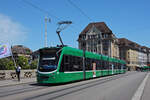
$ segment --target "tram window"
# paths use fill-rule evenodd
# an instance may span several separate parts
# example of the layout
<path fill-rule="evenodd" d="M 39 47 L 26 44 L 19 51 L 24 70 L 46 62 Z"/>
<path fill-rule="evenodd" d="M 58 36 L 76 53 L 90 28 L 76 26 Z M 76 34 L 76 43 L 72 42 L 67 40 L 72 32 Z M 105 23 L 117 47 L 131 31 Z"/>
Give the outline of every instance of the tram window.
<path fill-rule="evenodd" d="M 118 63 L 119 67 L 118 65 L 118 69 L 121 69 L 121 65 L 122 64 Z"/>
<path fill-rule="evenodd" d="M 76 60 L 75 64 L 79 66 L 78 71 L 82 71 L 83 69 L 82 65 L 83 67 L 83 59 L 80 57 L 76 57 L 76 58 L 75 62 Z"/>
<path fill-rule="evenodd" d="M 69 63 L 69 56 L 65 55 L 64 57 L 64 61 L 65 63 Z"/>
<path fill-rule="evenodd" d="M 115 61 L 114 64 L 114 69 L 117 69 L 117 65 Z"/>
<path fill-rule="evenodd" d="M 113 62 L 114 66 L 114 69 L 117 69 L 116 62 Z"/>
<path fill-rule="evenodd" d="M 64 71 L 69 71 L 70 70 L 69 65 L 70 58 L 69 60 L 70 57 L 66 55 L 64 57 Z"/>
<path fill-rule="evenodd" d="M 110 64 L 111 63 L 107 62 L 107 69 L 108 69 L 112 68 L 110 66 Z"/>
<path fill-rule="evenodd" d="M 118 63 L 115 63 L 115 69 L 118 69 Z"/>
<path fill-rule="evenodd" d="M 113 64 L 114 68 L 115 69 L 116 69 L 116 65 L 114 61 L 112 64 Z"/>
<path fill-rule="evenodd" d="M 118 63 L 116 63 L 116 68 L 119 69 Z"/>
<path fill-rule="evenodd" d="M 90 59 L 88 58 L 87 57 L 85 61 L 86 71 L 91 64 L 90 63 Z"/>
<path fill-rule="evenodd" d="M 109 69 L 109 65 L 108 61 L 104 61 L 104 69 Z"/>
<path fill-rule="evenodd" d="M 107 62 L 103 61 L 103 69 L 106 69 L 106 64 L 105 63 Z"/>
<path fill-rule="evenodd" d="M 124 65 L 123 69 L 126 69 L 127 67 L 124 63 L 123 67 Z"/>
<path fill-rule="evenodd" d="M 112 62 L 112 63 L 114 67 L 114 69 L 116 69 L 116 65 L 115 62 Z"/>
<path fill-rule="evenodd" d="M 64 55 L 63 58 L 60 70 L 61 72 L 68 71 L 82 71 L 82 59 L 83 58 L 69 55 Z"/>
<path fill-rule="evenodd" d="M 70 70 L 68 71 L 75 71 L 74 64 L 74 56 L 70 56 L 70 60 L 69 64 Z"/>
<path fill-rule="evenodd" d="M 102 60 L 100 60 L 99 62 L 100 66 L 99 64 L 101 70 L 103 70 Z"/>
<path fill-rule="evenodd" d="M 96 60 L 96 70 L 100 70 L 100 66 L 98 65 L 100 65 L 98 60 Z"/>
<path fill-rule="evenodd" d="M 107 62 L 106 60 L 105 63 L 105 69 L 108 69 Z"/>
<path fill-rule="evenodd" d="M 108 62 L 108 65 L 109 69 L 112 69 L 112 63 L 110 62 Z"/>
<path fill-rule="evenodd" d="M 86 58 L 86 70 L 93 70 L 93 64 L 95 61 L 96 65 L 96 69 L 98 70 L 102 70 L 104 66 L 102 66 L 102 60 L 98 60 L 89 58 Z"/>
<path fill-rule="evenodd" d="M 64 55 L 63 58 L 63 62 L 61 63 L 63 63 L 61 67 L 62 67 L 63 71 L 70 71 L 70 56 L 66 55 Z"/>
<path fill-rule="evenodd" d="M 80 71 L 80 69 L 78 65 L 73 65 L 72 70 L 73 71 Z"/>
<path fill-rule="evenodd" d="M 103 71 L 104 68 L 104 62 L 105 61 L 101 60 L 101 65 Z"/>
<path fill-rule="evenodd" d="M 74 63 L 74 56 L 70 56 L 70 65 L 72 66 Z"/>
<path fill-rule="evenodd" d="M 120 69 L 120 64 L 118 62 L 118 69 Z"/>
<path fill-rule="evenodd" d="M 106 69 L 107 69 L 106 61 L 103 61 L 103 68 Z"/>
<path fill-rule="evenodd" d="M 86 70 L 92 70 L 92 59 L 88 58 L 86 58 Z"/>
<path fill-rule="evenodd" d="M 104 69 L 102 63 L 104 61 L 100 60 L 100 66 L 102 71 Z"/>
<path fill-rule="evenodd" d="M 78 66 L 79 64 L 81 71 L 82 69 L 83 63 L 83 59 L 81 57 L 77 57 L 77 61 L 76 59 L 77 63 Z"/>
<path fill-rule="evenodd" d="M 110 69 L 110 64 L 108 60 L 107 63 L 107 69 Z"/>
<path fill-rule="evenodd" d="M 101 70 L 101 65 L 100 60 L 93 59 L 87 58 L 86 58 L 86 70 L 93 70 L 93 63 L 96 63 L 96 68 L 97 70 Z"/>
<path fill-rule="evenodd" d="M 72 56 L 71 59 L 72 57 L 72 61 L 70 65 L 72 66 L 71 69 L 72 67 L 71 71 L 82 71 L 82 58 L 80 57 Z"/>
<path fill-rule="evenodd" d="M 101 70 L 101 64 L 100 60 L 96 60 L 96 68 L 97 70 Z"/>
<path fill-rule="evenodd" d="M 64 71 L 68 70 L 69 59 L 67 55 L 64 55 L 62 59 L 60 68 L 60 72 L 64 72 Z"/>

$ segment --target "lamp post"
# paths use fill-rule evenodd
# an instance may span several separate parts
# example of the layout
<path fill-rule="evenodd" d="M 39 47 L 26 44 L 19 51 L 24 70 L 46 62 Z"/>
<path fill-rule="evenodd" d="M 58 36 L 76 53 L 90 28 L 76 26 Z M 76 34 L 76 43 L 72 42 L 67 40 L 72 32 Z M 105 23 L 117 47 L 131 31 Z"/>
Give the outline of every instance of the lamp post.
<path fill-rule="evenodd" d="M 47 47 L 47 22 L 50 22 L 50 18 L 47 18 L 47 16 L 45 16 L 45 47 Z"/>

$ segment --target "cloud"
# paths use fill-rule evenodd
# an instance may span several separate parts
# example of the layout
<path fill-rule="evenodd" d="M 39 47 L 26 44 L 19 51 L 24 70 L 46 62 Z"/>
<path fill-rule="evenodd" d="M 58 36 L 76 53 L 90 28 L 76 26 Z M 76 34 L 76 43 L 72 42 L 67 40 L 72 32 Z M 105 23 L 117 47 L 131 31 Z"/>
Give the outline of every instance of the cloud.
<path fill-rule="evenodd" d="M 11 44 L 19 44 L 23 42 L 24 42 L 27 37 L 27 33 L 25 27 L 19 23 L 15 21 L 14 21 L 9 17 L 5 15 L 1 14 L 0 15 L 0 42 L 4 42 L 3 43 L 7 42 Z"/>

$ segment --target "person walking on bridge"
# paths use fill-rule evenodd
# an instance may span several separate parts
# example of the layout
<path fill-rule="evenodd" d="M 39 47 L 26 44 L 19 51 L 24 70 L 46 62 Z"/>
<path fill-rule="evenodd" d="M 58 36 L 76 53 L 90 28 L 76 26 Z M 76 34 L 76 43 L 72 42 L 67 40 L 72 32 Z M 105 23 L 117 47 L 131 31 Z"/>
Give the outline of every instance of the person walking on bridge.
<path fill-rule="evenodd" d="M 18 65 L 16 69 L 16 73 L 17 75 L 18 81 L 20 81 L 20 77 L 21 67 Z"/>

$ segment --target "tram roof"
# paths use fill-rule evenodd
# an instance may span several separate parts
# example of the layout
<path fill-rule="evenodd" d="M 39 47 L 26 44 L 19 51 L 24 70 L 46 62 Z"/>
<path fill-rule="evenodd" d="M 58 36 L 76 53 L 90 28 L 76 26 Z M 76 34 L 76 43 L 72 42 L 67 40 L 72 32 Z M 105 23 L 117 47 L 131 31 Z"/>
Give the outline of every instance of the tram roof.
<path fill-rule="evenodd" d="M 68 46 L 61 48 L 63 47 L 47 47 L 39 49 L 41 51 L 47 50 L 50 49 L 57 49 L 58 50 L 62 48 L 62 53 L 68 55 L 76 56 L 81 57 L 83 57 L 83 50 L 78 49 L 70 47 L 66 47 Z M 124 64 L 125 64 L 127 63 L 123 60 L 121 60 L 114 58 L 103 55 L 90 52 L 86 51 L 85 52 L 85 57 L 87 58 L 91 58 L 101 60 L 99 59 L 106 61 L 119 63 Z"/>
<path fill-rule="evenodd" d="M 120 63 L 125 64 L 125 61 L 110 57 L 98 54 L 93 53 L 91 52 L 85 51 L 85 57 L 90 58 L 96 59 L 100 60 L 101 59 L 105 61 L 116 62 Z M 63 47 L 62 52 L 62 53 L 70 55 L 75 56 L 83 57 L 83 50 L 78 49 L 70 47 Z"/>

